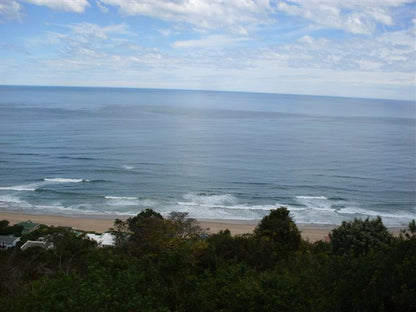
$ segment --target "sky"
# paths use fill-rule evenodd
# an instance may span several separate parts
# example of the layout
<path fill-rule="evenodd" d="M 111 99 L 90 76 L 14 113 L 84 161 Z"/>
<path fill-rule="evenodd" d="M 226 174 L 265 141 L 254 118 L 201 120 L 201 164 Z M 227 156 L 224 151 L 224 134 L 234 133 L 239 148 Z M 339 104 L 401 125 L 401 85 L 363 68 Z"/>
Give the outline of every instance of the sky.
<path fill-rule="evenodd" d="M 164 0 L 0 0 L 0 85 L 38 85 L 128 87 L 236 91 L 298 94 L 415 100 L 416 1 L 410 0 Z"/>

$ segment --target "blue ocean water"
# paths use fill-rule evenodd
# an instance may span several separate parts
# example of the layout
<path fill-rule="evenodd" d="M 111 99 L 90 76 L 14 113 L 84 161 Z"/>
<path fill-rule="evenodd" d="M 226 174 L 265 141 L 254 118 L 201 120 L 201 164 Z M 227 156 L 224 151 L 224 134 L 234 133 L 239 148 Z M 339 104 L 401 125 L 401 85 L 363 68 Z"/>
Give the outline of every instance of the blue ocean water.
<path fill-rule="evenodd" d="M 259 219 L 281 205 L 287 206 L 298 223 L 338 224 L 343 220 L 380 216 L 388 225 L 405 225 L 416 216 L 416 175 L 415 102 L 246 93 L 134 89 L 36 87 L 20 87 L 0 86 L 0 206 L 2 210 L 35 213 L 123 216 L 134 215 L 148 207 L 165 214 L 174 211 L 185 211 L 195 218 L 250 220 Z"/>

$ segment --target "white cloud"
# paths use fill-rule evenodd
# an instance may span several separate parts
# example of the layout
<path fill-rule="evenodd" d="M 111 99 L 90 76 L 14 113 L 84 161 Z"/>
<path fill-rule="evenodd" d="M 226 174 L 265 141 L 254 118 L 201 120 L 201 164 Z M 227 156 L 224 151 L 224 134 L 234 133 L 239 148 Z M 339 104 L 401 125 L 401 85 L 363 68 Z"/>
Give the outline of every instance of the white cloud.
<path fill-rule="evenodd" d="M 342 29 L 348 32 L 358 34 L 370 34 L 375 30 L 377 23 L 389 26 L 393 25 L 394 21 L 390 11 L 392 8 L 413 2 L 413 0 L 368 0 L 364 1 L 360 0 L 295 0 L 287 1 L 285 0 L 278 3 L 278 8 L 280 11 L 290 15 L 300 16 L 311 21 L 320 27 Z"/>
<path fill-rule="evenodd" d="M 407 15 L 403 19 L 403 8 L 392 9 L 406 1 L 363 0 L 359 1 L 337 0 L 280 1 L 279 9 L 297 18 L 287 17 L 271 22 L 283 15 L 275 14 L 276 5 L 274 1 L 224 0 L 203 1 L 199 0 L 143 1 L 99 0 L 95 9 L 99 11 L 98 3 L 106 7 L 115 6 L 124 14 L 135 15 L 147 15 L 174 23 L 151 23 L 157 28 L 149 29 L 134 29 L 135 24 L 100 25 L 89 22 L 60 25 L 49 23 L 49 32 L 38 37 L 32 36 L 13 45 L 2 45 L 3 50 L 8 50 L 7 55 L 22 46 L 20 56 L 23 61 L 13 66 L 5 61 L 3 73 L 12 73 L 25 65 L 25 75 L 22 79 L 29 77 L 40 77 L 42 84 L 88 85 L 209 89 L 272 92 L 410 98 L 415 83 L 415 19 Z M 360 36 L 344 33 L 337 37 L 340 32 L 314 31 L 323 28 L 343 29 L 351 33 L 371 33 L 375 26 L 377 30 L 374 35 Z M 15 12 L 20 13 L 22 8 L 17 1 L 0 0 L 0 4 L 17 4 Z M 389 26 L 396 23 L 395 27 L 378 27 L 382 25 Z M 258 26 L 269 23 L 266 28 Z"/>
<path fill-rule="evenodd" d="M 65 31 L 57 32 L 49 32 L 40 37 L 27 39 L 32 50 L 42 49 L 46 49 L 50 52 L 32 60 L 33 64 L 37 63 L 44 70 L 47 68 L 52 72 L 59 70 L 61 76 L 70 75 L 74 75 L 79 76 L 81 80 L 84 75 L 89 77 L 94 73 L 98 74 L 97 81 L 104 80 L 108 77 L 112 77 L 116 72 L 137 71 L 160 65 L 159 64 L 164 56 L 155 48 L 140 47 L 136 43 L 137 35 L 131 32 L 125 24 L 119 24 L 104 26 L 85 22 L 76 24 L 64 25 L 58 25 Z"/>
<path fill-rule="evenodd" d="M 195 29 L 222 29 L 240 34 L 245 34 L 253 27 L 270 22 L 269 16 L 273 11 L 273 6 L 269 0 L 229 0 L 225 1 L 221 0 L 132 0 L 128 1 L 122 0 L 100 0 L 105 4 L 119 7 L 122 14 L 129 15 L 143 15 L 162 19 L 179 23 L 191 24 Z"/>
<path fill-rule="evenodd" d="M 90 6 L 89 2 L 86 0 L 22 0 L 22 1 L 36 5 L 42 6 L 46 6 L 54 10 L 72 12 L 80 13 L 84 12 L 86 8 Z"/>
<path fill-rule="evenodd" d="M 79 13 L 83 13 L 86 8 L 90 6 L 88 0 L 0 0 L 0 22 L 4 21 L 17 19 L 18 20 L 22 20 L 22 12 L 23 8 L 21 3 L 28 3 L 40 6 L 45 6 L 50 8 L 54 10 L 72 12 Z"/>
<path fill-rule="evenodd" d="M 410 73 L 415 71 L 415 32 L 413 27 L 406 30 L 402 30 L 391 32 L 375 37 L 358 37 L 354 36 L 341 40 L 317 39 L 307 35 L 300 38 L 297 42 L 261 48 L 252 54 L 249 58 L 261 63 L 261 60 L 268 60 L 279 61 L 282 66 L 302 69 L 308 69 L 312 68 L 319 69 L 338 70 L 341 72 L 345 70 L 356 70 L 386 72 L 397 72 Z"/>
<path fill-rule="evenodd" d="M 4 22 L 10 20 L 20 20 L 22 16 L 21 13 L 21 6 L 17 1 L 11 0 L 2 0 L 0 3 L 0 22 Z"/>
<path fill-rule="evenodd" d="M 315 38 L 311 35 L 304 35 L 294 42 L 272 45 L 254 46 L 248 37 L 222 34 L 203 35 L 198 39 L 175 41 L 171 45 L 174 49 L 160 50 L 154 46 L 148 46 L 124 24 L 102 26 L 91 23 L 80 23 L 61 26 L 61 32 L 49 32 L 47 37 L 38 38 L 37 43 L 43 49 L 48 46 L 49 54 L 38 58 L 38 62 L 31 61 L 34 67 L 37 62 L 40 72 L 58 76 L 44 83 L 57 83 L 59 77 L 72 80 L 64 84 L 106 85 L 111 86 L 154 87 L 258 91 L 292 93 L 345 95 L 375 97 L 410 98 L 414 82 L 414 26 L 374 37 L 351 36 L 342 40 L 319 38 Z"/>
<path fill-rule="evenodd" d="M 213 49 L 229 47 L 234 46 L 237 42 L 242 41 L 247 39 L 243 37 L 241 38 L 224 35 L 210 35 L 203 38 L 194 40 L 189 40 L 177 41 L 172 44 L 173 48 L 184 49 L 194 48 L 201 49 Z"/>
<path fill-rule="evenodd" d="M 99 1 L 96 1 L 96 3 L 97 7 L 102 11 L 100 12 L 106 13 L 110 12 L 108 11 L 110 10 Z"/>
<path fill-rule="evenodd" d="M 68 25 L 66 27 L 70 28 L 74 34 L 102 39 L 107 39 L 109 34 L 130 34 L 126 25 L 127 24 L 118 24 L 106 26 L 100 26 L 96 24 L 85 22 L 80 23 Z"/>

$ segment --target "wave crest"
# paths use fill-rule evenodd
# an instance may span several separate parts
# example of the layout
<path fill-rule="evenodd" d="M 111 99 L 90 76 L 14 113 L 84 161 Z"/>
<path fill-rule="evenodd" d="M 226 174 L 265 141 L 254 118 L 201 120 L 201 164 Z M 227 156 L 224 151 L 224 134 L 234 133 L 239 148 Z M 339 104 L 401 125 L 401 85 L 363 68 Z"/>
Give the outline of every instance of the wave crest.
<path fill-rule="evenodd" d="M 42 179 L 46 182 L 61 183 L 74 183 L 89 182 L 89 180 L 80 179 L 68 178 L 46 178 Z"/>
<path fill-rule="evenodd" d="M 13 186 L 4 187 L 0 187 L 0 190 L 17 191 L 35 191 L 40 185 L 37 183 L 33 183 L 29 184 L 25 184 Z"/>
<path fill-rule="evenodd" d="M 188 200 L 188 204 L 202 205 L 213 206 L 224 206 L 233 205 L 237 204 L 238 201 L 236 197 L 230 194 L 219 194 L 221 195 L 215 194 L 194 193 L 190 193 L 183 195 L 184 200 Z"/>
<path fill-rule="evenodd" d="M 105 196 L 105 199 L 112 200 L 136 200 L 139 198 L 135 197 L 127 197 L 111 196 Z"/>

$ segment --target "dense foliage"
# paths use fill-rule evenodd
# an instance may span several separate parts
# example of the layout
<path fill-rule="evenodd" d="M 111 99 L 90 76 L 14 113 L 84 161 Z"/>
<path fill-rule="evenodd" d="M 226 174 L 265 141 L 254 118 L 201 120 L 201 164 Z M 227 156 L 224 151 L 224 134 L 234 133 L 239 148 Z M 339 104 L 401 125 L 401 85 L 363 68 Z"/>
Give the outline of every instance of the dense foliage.
<path fill-rule="evenodd" d="M 7 220 L 1 220 L 0 223 L 0 235 L 7 235 L 20 236 L 22 231 L 23 231 L 23 226 L 19 225 L 17 225 L 9 226 L 9 221 Z"/>
<path fill-rule="evenodd" d="M 380 219 L 345 222 L 330 234 L 331 242 L 321 241 L 314 243 L 302 240 L 300 233 L 285 207 L 273 211 L 260 222 L 253 234 L 232 236 L 228 230 L 209 235 L 184 213 L 172 213 L 167 219 L 152 210 L 146 210 L 126 221 L 116 220 L 113 231 L 117 238 L 117 247 L 99 248 L 93 243 L 65 228 L 42 227 L 23 237 L 22 242 L 27 239 L 35 239 L 41 236 L 54 243 L 55 249 L 31 248 L 23 251 L 16 247 L 0 253 L 0 310 L 5 311 L 416 311 L 416 228 L 414 220 L 409 226 L 409 230 L 394 238 L 386 229 Z"/>

